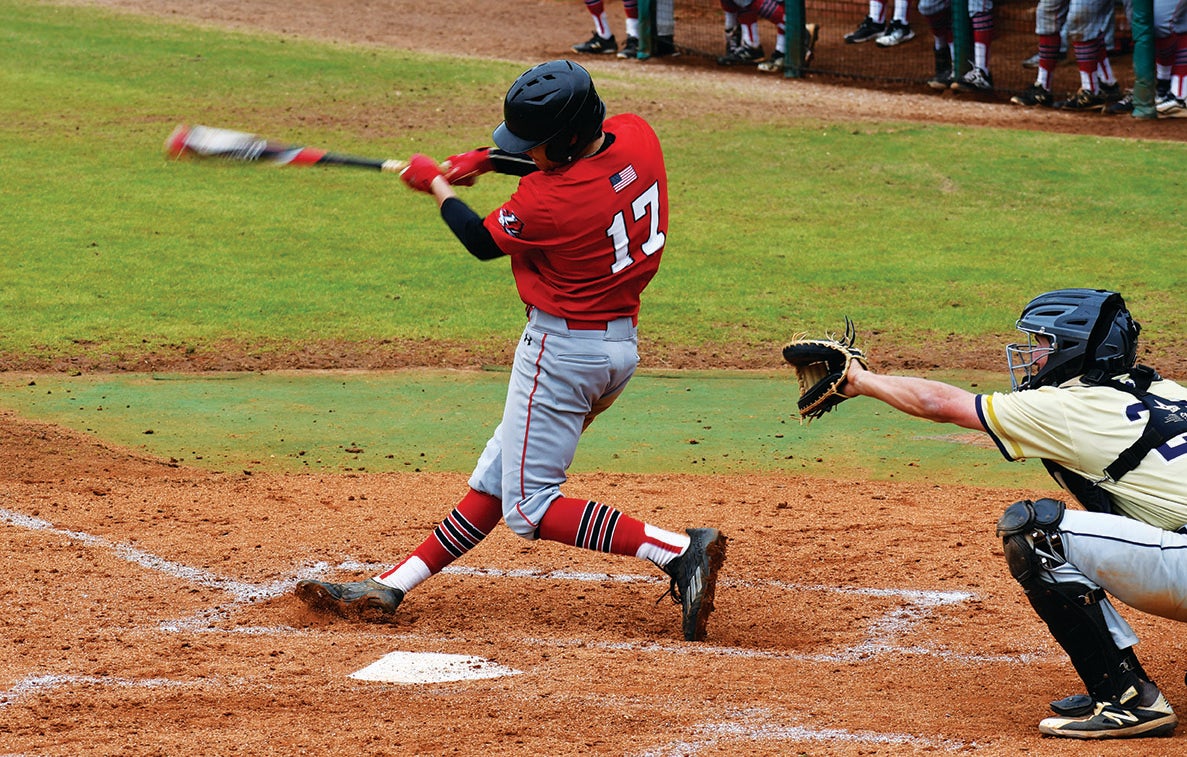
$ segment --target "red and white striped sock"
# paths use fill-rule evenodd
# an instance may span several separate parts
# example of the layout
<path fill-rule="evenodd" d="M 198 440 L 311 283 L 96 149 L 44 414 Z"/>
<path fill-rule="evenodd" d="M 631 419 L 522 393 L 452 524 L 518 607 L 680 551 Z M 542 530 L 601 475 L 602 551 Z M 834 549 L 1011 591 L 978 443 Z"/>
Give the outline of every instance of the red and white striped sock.
<path fill-rule="evenodd" d="M 1180 100 L 1187 98 L 1187 34 L 1179 34 L 1178 43 L 1174 60 L 1171 69 L 1171 93 Z"/>
<path fill-rule="evenodd" d="M 595 27 L 595 33 L 600 37 L 604 39 L 612 36 L 612 32 L 609 25 L 607 16 L 605 12 L 603 0 L 585 0 L 586 7 L 593 19 Z"/>
<path fill-rule="evenodd" d="M 412 553 L 399 564 L 376 577 L 379 582 L 407 592 L 463 555 L 478 544 L 495 527 L 502 517 L 502 507 L 500 498 L 471 489 L 450 513 Z"/>
<path fill-rule="evenodd" d="M 624 514 L 612 507 L 599 502 L 560 497 L 553 501 L 541 520 L 538 531 L 540 538 L 586 549 L 646 559 L 662 567 L 687 548 L 690 540 L 687 534 L 678 534 L 655 527 Z"/>

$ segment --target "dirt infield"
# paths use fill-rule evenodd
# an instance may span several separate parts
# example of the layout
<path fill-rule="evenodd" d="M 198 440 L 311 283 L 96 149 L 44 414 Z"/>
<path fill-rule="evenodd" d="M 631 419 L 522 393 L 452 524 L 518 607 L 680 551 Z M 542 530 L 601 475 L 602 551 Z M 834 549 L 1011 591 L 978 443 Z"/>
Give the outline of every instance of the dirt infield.
<path fill-rule="evenodd" d="M 1047 702 L 1081 687 L 1008 576 L 992 526 L 1001 507 L 1026 492 L 760 476 L 733 477 L 594 475 L 575 477 L 566 489 L 574 496 L 598 497 L 661 526 L 717 525 L 731 538 L 707 641 L 692 645 L 681 640 L 678 608 L 661 596 L 667 586 L 649 563 L 519 540 L 501 527 L 472 553 L 407 597 L 394 625 L 363 624 L 315 616 L 289 594 L 297 577 L 361 575 L 394 561 L 423 537 L 464 487 L 464 476 L 432 474 L 273 475 L 207 472 L 143 458 L 61 429 L 0 414 L 0 511 L 5 612 L 0 638 L 0 743 L 12 754 L 376 754 L 719 755 L 960 753 L 1072 755 L 1083 745 L 1042 739 L 1034 728 Z M 394 652 L 459 654 L 517 671 L 495 678 L 411 684 L 357 680 L 350 675 Z M 1187 664 L 1175 624 L 1130 613 L 1143 643 L 1143 661 L 1173 700 L 1185 701 L 1180 675 Z M 1150 755 L 1157 747 L 1141 741 L 1109 746 L 1110 755 Z"/>
<path fill-rule="evenodd" d="M 948 753 L 1070 755 L 1106 753 L 1037 734 L 1048 701 L 1081 690 L 1077 678 L 1006 570 L 992 524 L 1008 502 L 1043 492 L 775 476 L 581 475 L 566 486 L 569 496 L 597 498 L 662 527 L 717 525 L 731 538 L 706 642 L 686 644 L 660 572 L 645 562 L 520 540 L 500 527 L 479 548 L 408 596 L 393 625 L 352 623 L 311 614 L 290 593 L 298 577 L 360 577 L 392 563 L 421 541 L 465 489 L 464 475 L 331 473 L 287 476 L 199 470 L 118 449 L 83 435 L 0 412 L 0 596 L 0 753 L 38 755 L 444 755 L 903 755 Z M 223 23 L 405 46 L 428 26 L 423 3 L 367 2 L 390 22 L 359 28 L 357 4 L 288 0 L 203 1 L 107 0 L 102 4 Z M 1141 659 L 1172 701 L 1187 708 L 1187 650 L 1178 625 L 1123 610 L 1142 638 Z M 471 672 L 497 665 L 495 677 L 421 683 L 376 682 L 350 676 L 393 652 L 464 655 Z M 564 50 L 543 40 L 512 51 L 502 47 L 516 36 L 482 31 L 472 2 L 432 4 L 433 26 L 462 29 L 449 48 L 529 58 L 553 57 Z M 841 92 L 804 82 L 779 95 L 801 104 L 831 97 L 857 117 L 899 117 L 902 103 L 932 100 L 913 95 Z M 565 42 L 589 33 L 580 3 L 479 4 L 487 17 L 527 7 Z M 1108 744 L 1107 754 L 1125 757 L 1182 751 L 1183 733 L 1170 740 Z M 978 124 L 989 106 L 1035 129 L 1049 116 L 978 104 Z M 953 118 L 948 102 L 934 101 L 936 120 Z"/>

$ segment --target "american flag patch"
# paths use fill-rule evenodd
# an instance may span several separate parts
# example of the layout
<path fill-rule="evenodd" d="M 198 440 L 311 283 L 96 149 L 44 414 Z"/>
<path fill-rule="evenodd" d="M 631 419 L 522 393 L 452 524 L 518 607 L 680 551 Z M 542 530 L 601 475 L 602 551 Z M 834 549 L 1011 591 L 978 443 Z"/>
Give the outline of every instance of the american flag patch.
<path fill-rule="evenodd" d="M 632 183 L 637 179 L 637 175 L 632 165 L 628 164 L 626 167 L 610 177 L 610 182 L 615 192 L 620 192 Z"/>

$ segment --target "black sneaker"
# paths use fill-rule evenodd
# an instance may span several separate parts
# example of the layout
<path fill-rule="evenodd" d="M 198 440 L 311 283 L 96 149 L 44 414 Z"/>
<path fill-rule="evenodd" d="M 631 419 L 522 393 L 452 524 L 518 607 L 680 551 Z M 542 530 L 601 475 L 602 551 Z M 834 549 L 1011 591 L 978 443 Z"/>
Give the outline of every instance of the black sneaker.
<path fill-rule="evenodd" d="M 1132 91 L 1128 91 L 1120 100 L 1109 104 L 1105 107 L 1104 112 L 1111 115 L 1125 115 L 1132 114 L 1134 109 L 1133 95 Z"/>
<path fill-rule="evenodd" d="M 1022 106 L 1031 107 L 1037 106 L 1050 107 L 1054 106 L 1054 101 L 1052 93 L 1037 83 L 1032 85 L 1021 93 L 1011 97 L 1011 102 Z"/>
<path fill-rule="evenodd" d="M 784 71 L 786 59 L 785 53 L 781 51 L 776 51 L 770 58 L 763 62 L 759 63 L 757 67 L 759 71 L 768 72 L 779 72 Z"/>
<path fill-rule="evenodd" d="M 595 33 L 589 40 L 582 44 L 575 45 L 571 48 L 574 52 L 584 54 L 616 54 L 618 47 L 615 37 L 612 35 L 607 38 L 600 37 Z"/>
<path fill-rule="evenodd" d="M 765 57 L 765 53 L 761 45 L 757 47 L 753 47 L 745 45 L 741 45 L 731 50 L 728 54 L 717 59 L 717 63 L 724 66 L 733 65 L 752 65 L 762 61 Z"/>
<path fill-rule="evenodd" d="M 851 44 L 866 42 L 875 39 L 885 33 L 887 25 L 884 23 L 878 23 L 871 17 L 867 16 L 860 24 L 857 29 L 844 37 L 845 42 Z"/>
<path fill-rule="evenodd" d="M 935 67 L 935 75 L 927 81 L 929 87 L 936 90 L 948 90 L 952 84 L 954 79 L 950 50 L 946 44 L 934 49 Z"/>
<path fill-rule="evenodd" d="M 344 617 L 354 617 L 366 620 L 388 620 L 396 611 L 405 595 L 402 590 L 386 586 L 373 579 L 339 584 L 302 579 L 295 587 L 296 596 L 315 610 L 334 613 Z"/>
<path fill-rule="evenodd" d="M 1099 93 L 1101 97 L 1106 104 L 1116 103 L 1122 99 L 1124 95 L 1120 86 L 1116 81 L 1110 84 L 1102 83 L 1099 84 Z"/>
<path fill-rule="evenodd" d="M 686 530 L 692 540 L 685 552 L 671 561 L 663 569 L 671 578 L 669 590 L 665 595 L 670 594 L 675 602 L 682 606 L 682 629 L 686 641 L 699 641 L 705 638 L 707 620 L 714 608 L 714 597 L 717 574 L 724 560 L 727 540 L 716 528 L 692 528 Z"/>
<path fill-rule="evenodd" d="M 1086 89 L 1081 88 L 1069 99 L 1056 104 L 1056 108 L 1073 112 L 1098 112 L 1102 111 L 1105 105 L 1104 99 L 1098 94 Z"/>
<path fill-rule="evenodd" d="M 1088 739 L 1103 739 L 1137 737 L 1171 736 L 1177 724 L 1177 715 L 1160 691 L 1149 706 L 1133 705 L 1123 705 L 1113 702 L 1096 702 L 1093 712 L 1086 717 L 1056 717 L 1043 719 L 1039 725 L 1039 731 L 1045 735 L 1069 738 Z"/>
<path fill-rule="evenodd" d="M 981 68 L 973 67 L 963 76 L 953 81 L 951 88 L 958 91 L 967 92 L 991 92 L 993 88 L 992 76 L 989 72 Z"/>
<path fill-rule="evenodd" d="M 617 53 L 617 57 L 621 59 L 633 59 L 637 58 L 638 50 L 638 38 L 633 36 L 628 36 L 623 46 Z"/>

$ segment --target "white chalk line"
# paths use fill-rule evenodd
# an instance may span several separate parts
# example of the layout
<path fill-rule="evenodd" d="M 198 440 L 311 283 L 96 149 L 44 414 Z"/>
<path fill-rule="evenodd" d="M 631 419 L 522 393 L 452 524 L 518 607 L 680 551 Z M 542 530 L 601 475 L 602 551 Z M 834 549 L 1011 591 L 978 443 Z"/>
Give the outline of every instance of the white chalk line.
<path fill-rule="evenodd" d="M 7 706 L 23 696 L 58 688 L 73 686 L 98 686 L 124 688 L 144 688 L 148 689 L 167 688 L 224 688 L 231 684 L 224 680 L 182 681 L 164 678 L 132 679 L 110 676 L 88 676 L 65 674 L 30 674 L 21 679 L 8 691 L 0 692 L 0 709 Z"/>
<path fill-rule="evenodd" d="M 637 753 L 636 757 L 683 757 L 710 749 L 718 750 L 725 745 L 736 744 L 735 749 L 742 750 L 744 746 L 764 741 L 800 743 L 807 742 L 836 742 L 869 745 L 905 745 L 928 751 L 934 750 L 957 751 L 968 749 L 971 745 L 958 740 L 942 738 L 938 739 L 905 734 L 886 733 L 866 730 L 856 731 L 837 728 L 824 728 L 778 722 L 769 710 L 761 708 L 727 710 L 719 721 L 701 723 L 694 727 L 694 738 L 690 740 L 678 740 Z"/>
<path fill-rule="evenodd" d="M 540 638 L 522 639 L 525 644 L 555 647 L 578 647 L 638 653 L 726 655 L 746 658 L 819 662 L 863 661 L 884 654 L 919 655 L 962 663 L 1003 663 L 1026 664 L 1038 658 L 1028 655 L 973 655 L 919 645 L 904 646 L 896 643 L 939 608 L 964 602 L 976 596 L 968 592 L 798 585 L 780 581 L 745 581 L 722 577 L 719 587 L 766 587 L 792 592 L 816 591 L 895 599 L 904 603 L 871 623 L 862 642 L 835 652 L 814 654 L 703 645 L 580 641 Z M 377 571 L 389 566 L 345 561 L 335 566 L 323 561 L 297 570 L 291 578 L 258 584 L 229 579 L 200 568 L 177 563 L 132 546 L 87 533 L 60 528 L 41 519 L 0 508 L 0 521 L 21 528 L 61 535 L 150 570 L 231 594 L 231 601 L 176 620 L 161 622 L 157 628 L 166 632 L 276 634 L 315 634 L 285 626 L 224 629 L 216 625 L 244 607 L 289 593 L 297 581 L 341 571 Z M 761 722 L 729 716 L 721 722 L 701 724 L 697 740 L 672 742 L 639 757 L 692 754 L 725 741 L 752 742 L 756 740 L 855 742 L 866 744 L 905 744 L 928 749 L 953 749 L 956 742 L 899 734 L 814 728 L 802 725 Z M 161 679 L 132 680 L 109 677 L 45 675 L 28 675 L 7 692 L 0 692 L 0 709 L 32 692 L 69 685 L 137 686 L 141 687 L 223 685 L 216 682 L 191 683 Z M 527 568 L 508 570 L 451 566 L 443 573 L 507 579 L 587 582 L 650 583 L 661 585 L 668 580 L 648 575 L 547 571 Z M 428 637 L 418 634 L 383 635 L 387 638 L 425 644 Z M 438 641 L 455 645 L 456 637 Z"/>
<path fill-rule="evenodd" d="M 789 653 L 777 651 L 698 646 L 672 646 L 634 643 L 608 644 L 604 648 L 686 654 L 691 653 L 728 654 L 743 657 L 831 662 L 861 660 L 887 653 L 933 656 L 948 660 L 972 663 L 998 662 L 1027 664 L 1038 658 L 1028 655 L 976 655 L 917 645 L 907 646 L 894 643 L 931 616 L 936 608 L 958 604 L 976 596 L 968 592 L 793 584 L 781 581 L 754 581 L 721 577 L 719 587 L 773 588 L 789 592 L 814 591 L 894 599 L 903 602 L 869 624 L 864 641 L 838 652 L 821 654 Z M 0 508 L 0 520 L 13 526 L 60 535 L 98 549 L 106 550 L 129 562 L 206 588 L 224 591 L 231 595 L 231 602 L 207 608 L 187 617 L 160 622 L 159 629 L 168 632 L 210 632 L 260 635 L 296 632 L 291 626 L 219 628 L 217 624 L 228 619 L 242 607 L 288 594 L 299 580 L 321 577 L 334 572 L 380 571 L 389 565 L 346 561 L 333 565 L 321 562 L 295 570 L 290 578 L 256 584 L 220 577 L 207 570 L 174 562 L 130 545 L 113 542 L 101 536 L 60 528 L 42 519 Z M 648 575 L 530 569 L 503 569 L 450 566 L 441 571 L 445 574 L 528 580 L 589 582 L 648 583 L 661 585 L 669 579 Z M 548 643 L 540 639 L 531 643 Z"/>

